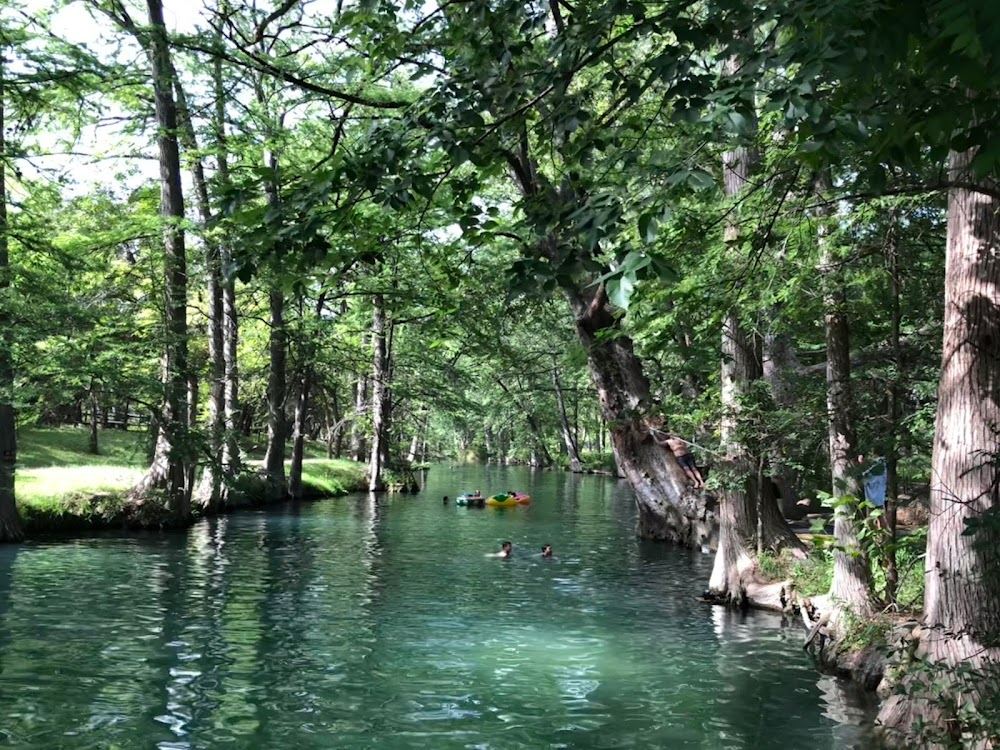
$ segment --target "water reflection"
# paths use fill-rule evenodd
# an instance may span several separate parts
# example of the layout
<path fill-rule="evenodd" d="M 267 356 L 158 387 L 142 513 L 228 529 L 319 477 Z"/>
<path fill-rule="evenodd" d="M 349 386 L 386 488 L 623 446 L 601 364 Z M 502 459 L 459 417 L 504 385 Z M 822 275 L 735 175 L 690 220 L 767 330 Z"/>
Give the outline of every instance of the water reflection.
<path fill-rule="evenodd" d="M 844 748 L 860 746 L 865 711 L 837 680 L 817 676 L 801 651 L 797 634 L 766 615 L 745 617 L 695 602 L 712 560 L 635 540 L 635 506 L 621 483 L 602 478 L 491 467 L 430 471 L 421 496 L 359 497 L 208 520 L 185 534 L 0 549 L 0 744 L 22 748 L 328 748 L 609 747 Z M 524 508 L 468 510 L 439 502 L 472 486 L 488 491 L 528 487 L 534 502 Z M 513 540 L 516 554 L 509 562 L 485 557 L 503 539 Z M 537 552 L 543 542 L 554 543 L 557 559 L 543 560 Z"/>

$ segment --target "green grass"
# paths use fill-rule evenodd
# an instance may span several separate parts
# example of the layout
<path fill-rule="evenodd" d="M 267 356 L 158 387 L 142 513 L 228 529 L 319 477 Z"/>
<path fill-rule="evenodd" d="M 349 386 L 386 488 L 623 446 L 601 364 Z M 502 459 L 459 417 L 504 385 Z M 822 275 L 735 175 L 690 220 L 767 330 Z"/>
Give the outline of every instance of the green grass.
<path fill-rule="evenodd" d="M 813 596 L 827 593 L 832 580 L 833 566 L 832 554 L 826 551 L 817 549 L 812 551 L 804 560 L 795 559 L 786 549 L 779 556 L 769 553 L 764 554 L 758 561 L 761 573 L 772 580 L 791 579 L 797 591 L 806 596 Z"/>
<path fill-rule="evenodd" d="M 322 458 L 324 459 L 304 459 L 303 464 L 303 485 L 309 495 L 332 496 L 367 490 L 364 465 L 353 461 Z"/>
<path fill-rule="evenodd" d="M 19 430 L 17 435 L 18 445 L 18 470 L 51 467 L 79 467 L 90 466 L 143 467 L 146 461 L 147 433 L 143 431 L 101 430 L 99 434 L 99 456 L 87 452 L 89 433 L 87 428 L 67 427 L 52 428 L 35 428 Z"/>
<path fill-rule="evenodd" d="M 100 455 L 87 453 L 89 433 L 86 428 L 60 427 L 56 428 L 31 428 L 18 431 L 18 463 L 16 483 L 17 504 L 27 528 L 41 530 L 66 526 L 112 521 L 125 512 L 125 496 L 147 469 L 146 451 L 148 435 L 143 431 L 102 430 L 99 437 Z M 325 444 L 318 442 L 307 445 L 302 480 L 308 497 L 335 496 L 366 489 L 364 465 L 345 460 L 326 460 Z M 259 446 L 248 445 L 247 460 L 254 463 L 264 455 Z"/>
<path fill-rule="evenodd" d="M 797 591 L 806 596 L 822 595 L 829 591 L 833 573 L 833 552 L 832 547 L 817 545 L 804 560 L 797 560 L 786 550 L 779 555 L 766 554 L 758 561 L 761 574 L 772 580 L 791 579 Z M 915 534 L 900 538 L 896 555 L 898 575 L 897 602 L 901 612 L 918 612 L 922 609 L 925 583 L 924 558 L 925 545 L 922 536 Z M 885 570 L 879 556 L 873 555 L 870 565 L 873 584 L 877 595 L 885 595 Z"/>

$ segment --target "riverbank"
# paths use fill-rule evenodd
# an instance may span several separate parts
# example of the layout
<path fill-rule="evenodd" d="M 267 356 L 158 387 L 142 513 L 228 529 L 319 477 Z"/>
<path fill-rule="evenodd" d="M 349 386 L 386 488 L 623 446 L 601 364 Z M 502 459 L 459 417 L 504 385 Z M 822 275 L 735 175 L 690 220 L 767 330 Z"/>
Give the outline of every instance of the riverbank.
<path fill-rule="evenodd" d="M 145 432 L 113 430 L 101 431 L 100 454 L 87 453 L 87 431 L 77 428 L 26 429 L 18 434 L 20 448 L 15 498 L 27 538 L 52 534 L 84 533 L 97 530 L 159 528 L 165 524 L 159 509 L 153 506 L 139 507 L 126 501 L 129 491 L 145 471 Z M 357 462 L 321 457 L 325 446 L 308 446 L 303 466 L 303 500 L 340 496 L 366 490 L 365 465 Z M 267 494 L 264 482 L 253 473 L 253 467 L 260 459 L 258 446 L 247 445 L 245 459 L 251 470 L 232 479 L 226 512 L 258 507 L 280 501 Z"/>
<path fill-rule="evenodd" d="M 925 579 L 923 566 L 924 536 L 910 532 L 897 541 L 896 559 L 899 575 L 897 592 L 891 604 L 887 595 L 885 569 L 877 555 L 872 558 L 871 573 L 881 608 L 868 618 L 849 617 L 836 635 L 831 632 L 814 605 L 820 604 L 820 611 L 828 608 L 827 598 L 833 575 L 832 540 L 823 535 L 808 535 L 813 548 L 805 558 L 797 558 L 786 551 L 778 556 L 766 554 L 758 561 L 758 572 L 768 585 L 782 586 L 781 609 L 786 616 L 802 619 L 806 625 L 804 647 L 813 655 L 819 670 L 849 679 L 872 693 L 878 689 L 885 672 L 889 655 L 901 629 L 918 617 L 923 605 Z M 771 601 L 756 601 L 751 597 L 749 603 L 751 607 L 774 610 Z"/>

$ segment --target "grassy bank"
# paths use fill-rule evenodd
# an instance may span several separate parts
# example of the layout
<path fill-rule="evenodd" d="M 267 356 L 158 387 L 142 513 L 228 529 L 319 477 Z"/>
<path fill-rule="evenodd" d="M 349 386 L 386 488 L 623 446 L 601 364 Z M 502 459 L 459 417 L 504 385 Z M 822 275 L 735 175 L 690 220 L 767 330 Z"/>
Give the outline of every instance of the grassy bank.
<path fill-rule="evenodd" d="M 915 533 L 900 538 L 896 552 L 898 579 L 896 602 L 890 605 L 883 601 L 882 610 L 869 619 L 854 619 L 849 620 L 843 646 L 856 651 L 884 645 L 894 625 L 901 620 L 917 615 L 922 610 L 925 584 L 924 565 L 925 542 L 923 534 Z M 786 550 L 781 555 L 765 554 L 759 561 L 761 573 L 773 580 L 790 580 L 796 592 L 803 596 L 810 597 L 828 594 L 832 580 L 834 564 L 832 548 L 829 543 L 818 544 L 805 559 L 796 559 Z M 870 569 L 876 595 L 881 601 L 885 599 L 886 585 L 885 569 L 880 554 L 871 554 Z"/>
<path fill-rule="evenodd" d="M 146 470 L 146 432 L 107 430 L 100 433 L 100 454 L 87 453 L 88 433 L 84 428 L 60 427 L 22 430 L 18 432 L 17 504 L 27 534 L 32 535 L 42 533 L 158 525 L 156 510 L 131 507 L 125 501 L 127 493 Z M 341 495 L 365 490 L 365 466 L 352 461 L 324 459 L 325 445 L 308 445 L 303 468 L 304 495 L 311 499 Z M 234 497 L 236 507 L 252 507 L 265 503 L 264 494 L 251 476 L 236 480 Z M 246 459 L 252 466 L 263 456 L 258 446 L 247 445 Z"/>

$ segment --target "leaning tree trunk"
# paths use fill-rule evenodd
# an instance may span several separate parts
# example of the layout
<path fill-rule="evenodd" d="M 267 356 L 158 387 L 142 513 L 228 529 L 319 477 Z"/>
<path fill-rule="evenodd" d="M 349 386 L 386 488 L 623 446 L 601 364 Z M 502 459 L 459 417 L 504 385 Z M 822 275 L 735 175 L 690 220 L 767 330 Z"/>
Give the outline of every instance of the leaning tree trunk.
<path fill-rule="evenodd" d="M 172 91 L 170 56 L 161 0 L 147 0 L 150 26 L 149 45 L 158 132 L 161 194 L 161 214 L 164 220 L 164 267 L 165 329 L 162 371 L 164 389 L 158 424 L 158 432 L 150 469 L 130 493 L 132 501 L 141 502 L 154 491 L 164 491 L 167 503 L 167 512 L 174 522 L 186 522 L 190 515 L 190 488 L 186 486 L 188 448 L 180 444 L 188 427 L 184 402 L 187 370 L 187 275 L 183 223 L 185 217 L 177 136 L 177 113 Z"/>
<path fill-rule="evenodd" d="M 582 470 L 582 464 L 574 434 L 570 427 L 560 382 L 559 377 L 558 366 L 553 366 L 553 382 L 556 395 L 564 441 L 569 459 L 571 472 L 579 474 Z"/>
<path fill-rule="evenodd" d="M 639 533 L 644 538 L 669 541 L 695 547 L 711 542 L 715 534 L 715 515 L 708 505 L 704 494 L 689 491 L 683 471 L 671 454 L 653 441 L 642 419 L 650 405 L 649 384 L 629 337 L 620 333 L 620 321 L 611 311 L 605 288 L 603 284 L 594 287 L 566 288 L 566 294 L 574 314 L 577 334 L 588 355 L 588 364 L 604 417 L 610 427 L 612 443 L 619 471 L 631 484 L 639 512 Z"/>
<path fill-rule="evenodd" d="M 930 497 L 930 522 L 926 561 L 927 579 L 922 634 L 910 652 L 921 658 L 883 707 L 879 717 L 888 742 L 897 747 L 927 746 L 931 740 L 948 747 L 996 748 L 995 717 L 1000 681 L 1000 513 L 1000 470 L 997 429 L 1000 424 L 1000 247 L 1000 201 L 996 197 L 997 182 L 990 181 L 991 196 L 966 187 L 952 188 L 949 193 L 943 351 L 932 462 Z M 973 183 L 970 166 L 974 151 L 950 154 L 950 177 L 954 185 Z"/>
<path fill-rule="evenodd" d="M 863 496 L 856 469 L 856 435 L 853 418 L 854 409 L 851 381 L 850 341 L 846 299 L 836 260 L 825 237 L 825 227 L 821 224 L 818 231 L 818 242 L 820 251 L 819 272 L 823 287 L 827 364 L 826 372 L 827 392 L 827 418 L 833 497 L 836 504 L 834 526 L 834 573 L 830 591 L 831 605 L 831 627 L 837 632 L 840 615 L 847 609 L 856 616 L 865 617 L 873 613 L 874 607 L 868 558 L 858 541 L 857 526 L 860 520 L 859 499 Z M 824 174 L 816 181 L 820 194 L 826 194 L 830 179 Z M 821 220 L 829 215 L 829 208 L 819 215 Z"/>
<path fill-rule="evenodd" d="M 739 429 L 744 405 L 752 382 L 762 376 L 756 343 L 743 329 L 738 308 L 730 306 L 723 318 L 721 348 L 721 437 L 720 446 L 724 459 L 725 485 L 720 493 L 719 537 L 715 560 L 709 583 L 709 594 L 720 600 L 742 608 L 748 604 L 747 589 L 753 582 L 756 569 L 755 548 L 778 550 L 786 546 L 799 547 L 803 546 L 778 510 L 773 497 L 754 481 L 756 462 L 752 458 Z M 722 155 L 724 192 L 732 200 L 738 200 L 749 182 L 752 170 L 759 157 L 754 147 L 738 146 Z M 733 219 L 725 229 L 726 243 L 735 244 L 739 237 L 739 225 Z M 736 58 L 728 58 L 724 65 L 724 75 L 733 76 L 739 73 L 741 62 Z"/>
<path fill-rule="evenodd" d="M 6 186 L 6 146 L 4 116 L 5 51 L 0 47 L 0 542 L 20 541 L 24 538 L 15 498 L 16 426 L 13 402 L 14 378 L 12 343 L 13 328 L 11 324 L 12 313 L 9 300 L 9 291 L 11 284 L 11 271 L 9 261 L 8 225 Z"/>
<path fill-rule="evenodd" d="M 387 372 L 387 354 L 386 321 L 384 299 L 381 294 L 375 294 L 373 298 L 374 309 L 372 330 L 373 348 L 372 409 L 373 431 L 368 473 L 369 491 L 380 491 L 384 489 L 382 477 L 384 454 L 383 442 L 386 438 L 384 421 L 385 395 Z"/>

